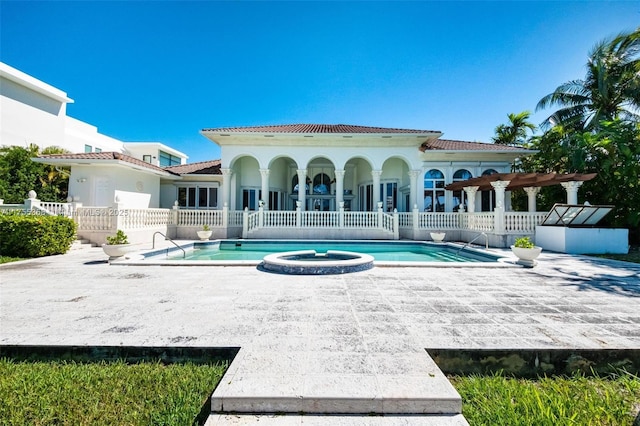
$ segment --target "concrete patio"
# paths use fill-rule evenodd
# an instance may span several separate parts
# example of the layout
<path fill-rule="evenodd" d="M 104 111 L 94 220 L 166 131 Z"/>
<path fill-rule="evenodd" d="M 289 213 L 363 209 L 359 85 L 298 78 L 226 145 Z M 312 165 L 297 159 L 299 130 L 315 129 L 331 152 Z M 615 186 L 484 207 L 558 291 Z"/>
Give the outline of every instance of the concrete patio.
<path fill-rule="evenodd" d="M 457 394 L 428 355 L 424 348 L 584 348 L 640 348 L 640 266 L 595 258 L 543 253 L 536 268 L 382 268 L 346 275 L 320 276 L 285 276 L 262 272 L 254 267 L 117 266 L 107 264 L 101 248 L 91 248 L 62 255 L 0 266 L 0 344 L 37 345 L 230 346 L 242 348 L 213 396 L 213 409 L 226 412 L 210 416 L 209 424 L 326 424 L 326 418 L 312 415 L 301 416 L 293 413 L 308 412 L 351 414 L 331 417 L 331 424 L 438 424 L 465 425 Z M 385 417 L 370 417 L 368 413 L 385 413 Z M 269 415 L 264 413 L 289 413 L 293 415 Z"/>

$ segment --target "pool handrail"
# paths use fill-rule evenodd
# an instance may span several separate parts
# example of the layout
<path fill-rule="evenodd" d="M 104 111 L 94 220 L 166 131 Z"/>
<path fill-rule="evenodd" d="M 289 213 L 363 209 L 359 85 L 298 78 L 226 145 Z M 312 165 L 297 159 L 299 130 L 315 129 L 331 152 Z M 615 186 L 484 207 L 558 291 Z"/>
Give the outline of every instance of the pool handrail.
<path fill-rule="evenodd" d="M 163 233 L 159 231 L 157 231 L 153 234 L 152 241 L 152 249 L 155 249 L 155 238 L 156 234 L 158 234 L 162 235 L 165 239 L 169 241 L 179 249 L 182 250 L 183 254 L 183 259 L 186 258 L 186 251 L 176 243 L 172 239 L 168 237 Z"/>

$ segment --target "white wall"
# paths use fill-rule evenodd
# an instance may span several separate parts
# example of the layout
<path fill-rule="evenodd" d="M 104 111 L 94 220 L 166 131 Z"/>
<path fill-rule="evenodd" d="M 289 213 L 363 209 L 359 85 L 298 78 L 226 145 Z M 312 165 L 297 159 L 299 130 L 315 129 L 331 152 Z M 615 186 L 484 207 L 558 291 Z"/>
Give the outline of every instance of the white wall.
<path fill-rule="evenodd" d="M 65 104 L 46 97 L 41 94 L 3 78 L 0 82 L 0 110 L 1 114 L 0 131 L 0 145 L 27 147 L 31 144 L 36 144 L 42 148 L 54 145 L 64 146 Z"/>
<path fill-rule="evenodd" d="M 76 165 L 72 167 L 72 171 L 69 183 L 69 193 L 74 199 L 78 198 L 84 206 L 112 206 L 115 201 L 115 192 L 117 190 L 150 195 L 149 208 L 159 208 L 160 182 L 160 177 L 121 166 Z"/>
<path fill-rule="evenodd" d="M 93 153 L 98 148 L 103 151 L 108 151 L 123 152 L 123 142 L 114 138 L 98 133 L 97 127 L 91 125 L 71 117 L 67 116 L 65 120 L 64 144 L 64 148 L 74 153 L 80 153 L 85 152 L 85 145 L 90 145 Z"/>

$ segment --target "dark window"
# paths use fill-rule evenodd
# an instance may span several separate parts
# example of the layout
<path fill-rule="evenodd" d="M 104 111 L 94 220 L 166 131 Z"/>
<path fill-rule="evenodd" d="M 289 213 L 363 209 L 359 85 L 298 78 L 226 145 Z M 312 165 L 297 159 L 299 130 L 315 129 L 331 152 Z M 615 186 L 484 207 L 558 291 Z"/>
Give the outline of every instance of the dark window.
<path fill-rule="evenodd" d="M 181 161 L 180 157 L 174 156 L 170 154 L 163 151 L 159 151 L 159 166 L 164 167 L 176 165 L 180 165 Z"/>

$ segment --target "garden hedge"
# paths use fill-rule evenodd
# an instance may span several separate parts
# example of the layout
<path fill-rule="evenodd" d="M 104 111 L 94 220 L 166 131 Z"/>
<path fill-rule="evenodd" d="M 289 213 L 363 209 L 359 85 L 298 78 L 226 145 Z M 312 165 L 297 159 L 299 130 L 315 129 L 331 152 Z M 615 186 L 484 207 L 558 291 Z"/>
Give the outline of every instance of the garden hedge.
<path fill-rule="evenodd" d="M 0 214 L 0 255 L 26 258 L 33 257 L 39 257 L 58 254 L 63 254 L 67 252 L 76 238 L 76 224 L 72 219 L 60 216 Z"/>

